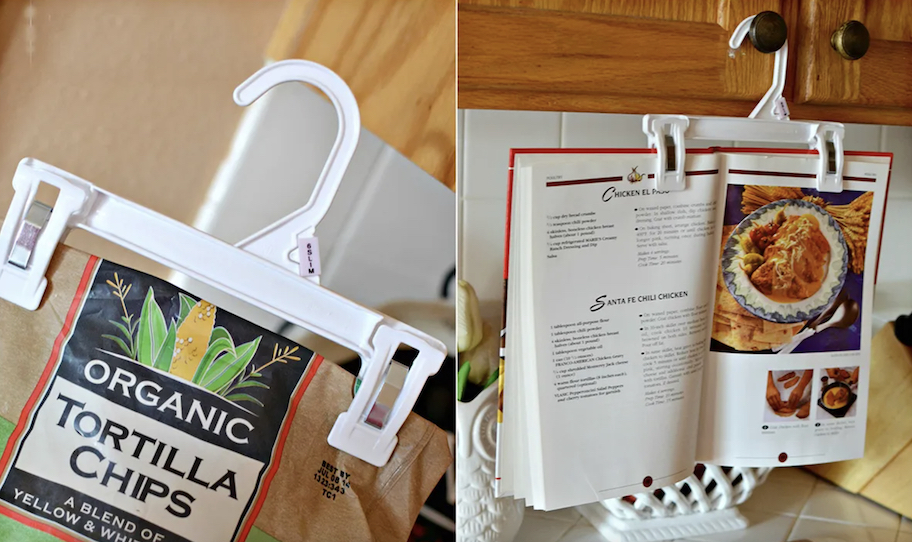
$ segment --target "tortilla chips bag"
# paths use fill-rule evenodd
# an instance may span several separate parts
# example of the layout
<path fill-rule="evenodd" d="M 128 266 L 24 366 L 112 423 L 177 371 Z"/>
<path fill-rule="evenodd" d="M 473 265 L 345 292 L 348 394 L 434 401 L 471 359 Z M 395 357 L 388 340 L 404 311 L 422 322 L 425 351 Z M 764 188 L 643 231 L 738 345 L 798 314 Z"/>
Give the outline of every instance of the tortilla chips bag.
<path fill-rule="evenodd" d="M 327 436 L 338 415 L 349 407 L 353 394 L 353 376 L 310 351 L 151 276 L 60 246 L 48 272 L 49 286 L 39 310 L 30 312 L 0 299 L 0 524 L 0 540 L 37 541 L 197 542 L 346 540 L 406 541 L 422 504 L 450 464 L 452 458 L 444 431 L 412 413 L 399 432 L 399 443 L 386 467 L 378 468 L 327 445 Z"/>

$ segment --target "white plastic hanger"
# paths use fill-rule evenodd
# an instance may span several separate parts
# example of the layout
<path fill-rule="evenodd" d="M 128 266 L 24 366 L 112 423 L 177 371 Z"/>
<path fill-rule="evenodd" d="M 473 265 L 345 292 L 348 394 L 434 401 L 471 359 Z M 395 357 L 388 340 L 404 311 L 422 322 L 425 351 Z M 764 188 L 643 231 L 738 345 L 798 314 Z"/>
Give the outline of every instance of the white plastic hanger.
<path fill-rule="evenodd" d="M 817 189 L 822 192 L 841 192 L 844 160 L 844 127 L 841 123 L 809 121 L 790 121 L 787 103 L 782 95 L 785 83 L 788 49 L 787 40 L 775 54 L 773 80 L 770 88 L 747 118 L 670 115 L 644 115 L 643 129 L 647 136 L 649 145 L 657 150 L 656 189 L 664 191 L 676 191 L 685 189 L 684 165 L 685 139 L 706 139 L 778 143 L 801 143 L 817 150 L 819 157 L 817 177 Z M 729 42 L 730 49 L 738 49 L 747 34 L 753 15 L 741 22 L 736 28 Z"/>
<path fill-rule="evenodd" d="M 294 81 L 309 83 L 321 90 L 331 101 L 337 114 L 338 130 L 336 139 L 309 201 L 304 206 L 234 245 L 292 271 L 298 272 L 300 264 L 299 247 L 302 241 L 315 237 L 315 228 L 325 215 L 330 206 L 357 146 L 360 133 L 360 115 L 356 100 L 346 83 L 333 72 L 320 64 L 298 60 L 286 60 L 265 66 L 252 75 L 234 90 L 234 101 L 241 106 L 248 106 L 271 88 L 282 83 Z M 311 277 L 316 283 L 318 277 Z"/>
<path fill-rule="evenodd" d="M 780 49 L 774 53 L 774 68 L 771 86 L 747 118 L 758 119 L 789 120 L 789 113 L 786 101 L 782 94 L 785 86 L 788 52 L 788 44 L 787 39 Z M 729 47 L 731 51 L 738 50 L 748 34 L 752 21 L 756 17 L 752 16 L 743 20 L 735 29 L 729 41 Z"/>
<path fill-rule="evenodd" d="M 359 127 L 356 102 L 345 84 L 330 70 L 306 61 L 285 61 L 262 68 L 234 92 L 239 103 L 248 103 L 276 84 L 287 81 L 301 81 L 313 84 L 330 96 L 340 116 L 339 135 L 313 196 L 305 207 L 241 243 L 243 250 L 118 196 L 68 172 L 28 157 L 20 162 L 13 179 L 14 197 L 0 231 L 0 297 L 33 311 L 39 306 L 47 285 L 45 274 L 57 245 L 71 228 L 83 229 L 151 259 L 325 337 L 360 354 L 362 361 L 360 388 L 348 410 L 339 416 L 327 440 L 333 446 L 377 466 L 385 465 L 397 443 L 397 433 L 407 417 L 428 377 L 438 371 L 447 352 L 443 344 L 433 337 L 378 312 L 368 309 L 299 276 L 291 255 L 297 235 L 311 234 L 326 211 L 357 142 Z M 381 427 L 366 422 L 379 396 L 394 353 L 401 344 L 418 351 L 400 392 Z M 32 205 L 41 182 L 57 187 L 60 193 L 48 218 L 40 205 Z"/>

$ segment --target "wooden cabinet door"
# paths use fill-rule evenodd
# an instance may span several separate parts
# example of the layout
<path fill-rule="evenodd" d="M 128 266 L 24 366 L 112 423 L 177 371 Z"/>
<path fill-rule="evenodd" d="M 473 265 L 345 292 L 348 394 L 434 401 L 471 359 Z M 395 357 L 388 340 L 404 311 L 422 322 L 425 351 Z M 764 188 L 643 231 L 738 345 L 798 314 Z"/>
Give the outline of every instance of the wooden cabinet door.
<path fill-rule="evenodd" d="M 797 15 L 797 3 L 790 0 L 689 0 L 663 1 L 624 0 L 602 1 L 550 0 L 460 0 L 458 16 L 458 102 L 462 108 L 521 109 L 631 113 L 677 113 L 745 116 L 770 86 L 774 55 L 757 52 L 748 42 L 736 51 L 729 51 L 728 40 L 735 26 L 746 17 L 765 10 L 777 11 L 785 18 L 791 35 Z M 790 98 L 795 68 L 791 62 L 785 97 Z"/>
<path fill-rule="evenodd" d="M 901 108 L 894 113 L 909 118 L 909 111 L 912 107 L 912 0 L 803 0 L 799 7 L 796 102 L 823 105 L 854 105 L 872 108 Z M 845 60 L 830 45 L 830 37 L 836 29 L 849 20 L 860 20 L 868 30 L 871 40 L 867 53 L 859 60 Z"/>

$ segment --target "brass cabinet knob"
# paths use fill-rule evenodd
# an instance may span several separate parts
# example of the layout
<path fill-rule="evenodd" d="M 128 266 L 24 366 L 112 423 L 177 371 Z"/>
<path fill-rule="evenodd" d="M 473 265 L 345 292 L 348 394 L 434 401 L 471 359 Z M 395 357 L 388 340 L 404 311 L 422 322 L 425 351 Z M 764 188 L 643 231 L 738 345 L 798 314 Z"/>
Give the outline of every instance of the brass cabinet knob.
<path fill-rule="evenodd" d="M 751 22 L 748 34 L 752 43 L 756 49 L 763 53 L 772 53 L 779 50 L 785 43 L 787 38 L 787 24 L 783 17 L 779 14 L 773 11 L 764 11 L 757 14 Z"/>
<path fill-rule="evenodd" d="M 870 43 L 870 36 L 868 31 L 862 23 L 855 20 L 844 23 L 831 35 L 831 45 L 842 57 L 848 60 L 856 60 L 862 58 L 868 50 Z"/>

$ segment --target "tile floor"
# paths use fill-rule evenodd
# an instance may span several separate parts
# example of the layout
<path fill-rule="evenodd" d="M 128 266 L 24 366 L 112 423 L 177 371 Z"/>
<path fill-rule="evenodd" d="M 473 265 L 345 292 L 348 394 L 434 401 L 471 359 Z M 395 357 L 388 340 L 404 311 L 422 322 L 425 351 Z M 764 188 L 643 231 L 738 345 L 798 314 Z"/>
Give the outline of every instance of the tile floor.
<path fill-rule="evenodd" d="M 782 542 L 806 539 L 817 540 L 833 539 L 848 542 L 912 542 L 912 521 L 861 497 L 849 493 L 798 468 L 775 469 L 767 481 L 739 509 L 752 524 L 745 530 L 709 535 L 686 540 L 713 542 Z M 602 542 L 606 540 L 574 508 L 548 512 L 535 511 L 527 508 L 522 528 L 515 538 L 515 542 Z"/>

